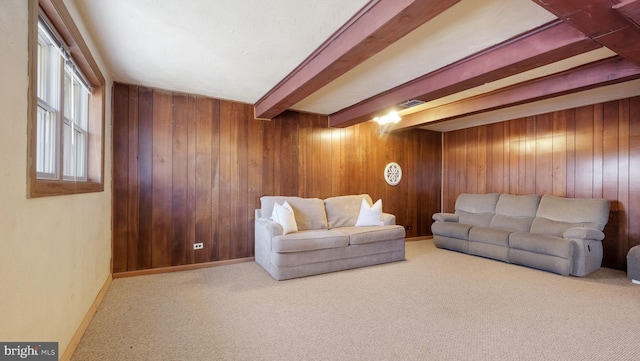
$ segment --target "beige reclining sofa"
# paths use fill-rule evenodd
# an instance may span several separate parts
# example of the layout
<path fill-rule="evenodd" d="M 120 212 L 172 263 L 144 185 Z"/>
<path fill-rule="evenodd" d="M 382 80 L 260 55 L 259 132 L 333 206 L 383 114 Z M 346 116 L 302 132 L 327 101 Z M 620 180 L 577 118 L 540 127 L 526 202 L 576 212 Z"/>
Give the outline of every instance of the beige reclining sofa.
<path fill-rule="evenodd" d="M 585 276 L 600 268 L 603 255 L 602 241 L 605 237 L 603 231 L 609 216 L 610 202 L 603 199 L 581 198 L 563 198 L 546 194 L 541 197 L 537 195 L 492 194 L 460 194 L 456 200 L 455 213 L 437 213 L 433 215 L 432 231 L 435 245 L 439 247 L 540 269 L 564 275 Z"/>

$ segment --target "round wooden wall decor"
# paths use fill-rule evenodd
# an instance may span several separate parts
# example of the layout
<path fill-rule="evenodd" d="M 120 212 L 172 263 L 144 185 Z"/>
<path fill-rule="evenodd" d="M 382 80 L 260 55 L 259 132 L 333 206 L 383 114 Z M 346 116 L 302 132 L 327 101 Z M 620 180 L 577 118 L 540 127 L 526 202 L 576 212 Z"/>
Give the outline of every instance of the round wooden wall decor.
<path fill-rule="evenodd" d="M 394 162 L 391 162 L 386 165 L 384 172 L 384 176 L 387 183 L 392 186 L 396 186 L 400 181 L 402 177 L 402 172 L 401 168 L 398 164 Z"/>

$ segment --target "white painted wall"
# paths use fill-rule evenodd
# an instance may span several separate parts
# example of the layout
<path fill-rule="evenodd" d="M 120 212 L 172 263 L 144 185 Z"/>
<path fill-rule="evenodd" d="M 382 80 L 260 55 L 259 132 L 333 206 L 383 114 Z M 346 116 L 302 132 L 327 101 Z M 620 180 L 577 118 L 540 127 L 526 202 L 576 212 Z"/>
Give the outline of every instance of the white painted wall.
<path fill-rule="evenodd" d="M 0 171 L 0 341 L 40 341 L 59 342 L 59 353 L 63 352 L 110 274 L 111 244 L 111 82 L 107 74 L 105 144 L 105 192 L 31 199 L 26 198 L 27 158 L 27 36 L 28 2 L 24 0 L 1 0 L 0 5 Z M 103 72 L 105 68 L 74 8 L 67 4 Z"/>

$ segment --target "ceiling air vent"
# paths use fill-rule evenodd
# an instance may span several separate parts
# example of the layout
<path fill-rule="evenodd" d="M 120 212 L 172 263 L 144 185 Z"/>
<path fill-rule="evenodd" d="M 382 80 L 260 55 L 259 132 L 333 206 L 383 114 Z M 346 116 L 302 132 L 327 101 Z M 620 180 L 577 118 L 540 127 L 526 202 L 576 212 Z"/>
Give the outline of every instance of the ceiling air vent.
<path fill-rule="evenodd" d="M 398 105 L 402 108 L 409 108 L 420 105 L 425 103 L 424 101 L 413 99 L 414 100 L 409 100 L 404 102 Z"/>

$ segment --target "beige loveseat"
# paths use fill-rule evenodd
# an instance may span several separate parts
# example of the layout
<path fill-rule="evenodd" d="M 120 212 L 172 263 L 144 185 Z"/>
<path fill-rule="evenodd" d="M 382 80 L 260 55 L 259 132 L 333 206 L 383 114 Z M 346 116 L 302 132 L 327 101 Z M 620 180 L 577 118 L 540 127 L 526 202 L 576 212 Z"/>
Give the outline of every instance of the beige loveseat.
<path fill-rule="evenodd" d="M 261 198 L 261 208 L 255 211 L 255 260 L 275 279 L 282 280 L 395 261 L 405 260 L 405 228 L 395 224 L 395 215 L 382 213 L 382 225 L 370 226 L 355 226 L 360 212 L 362 200 L 366 201 L 369 206 L 373 204 L 369 194 L 334 197 L 325 199 L 276 196 L 265 196 Z M 292 206 L 298 232 L 283 234 L 283 227 L 271 218 L 276 202 L 281 206 L 285 201 Z"/>
<path fill-rule="evenodd" d="M 601 267 L 603 254 L 602 241 L 604 237 L 603 229 L 608 221 L 610 206 L 610 202 L 603 199 L 581 198 L 563 198 L 546 194 L 541 197 L 537 195 L 492 194 L 460 194 L 456 201 L 454 214 L 448 213 L 437 213 L 433 215 L 432 231 L 435 245 L 440 248 L 444 248 L 540 269 L 564 275 L 585 276 Z"/>

